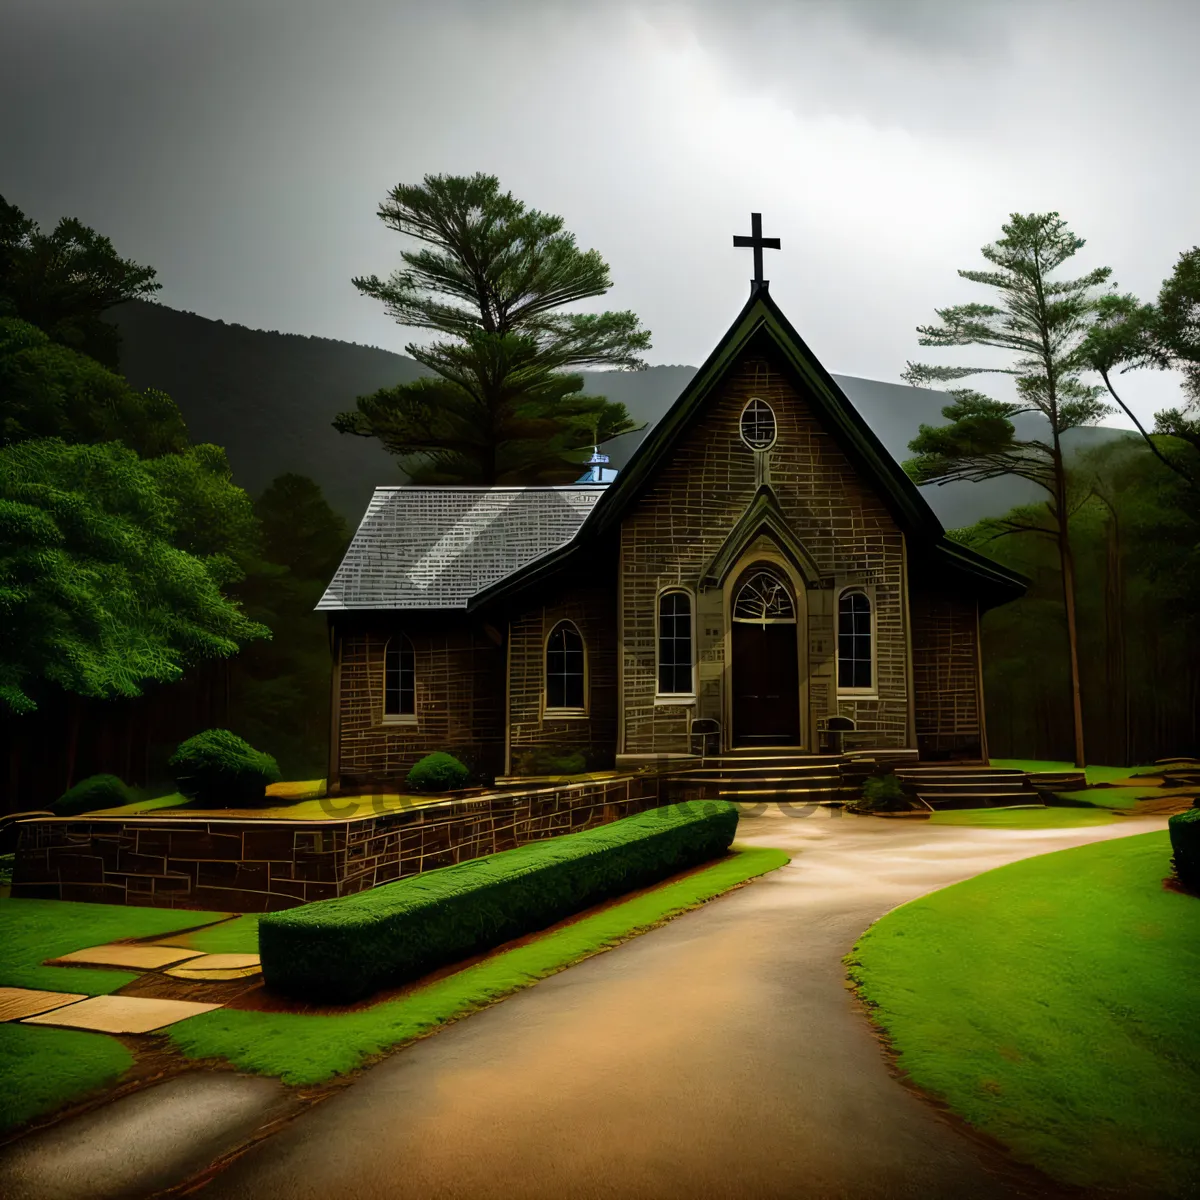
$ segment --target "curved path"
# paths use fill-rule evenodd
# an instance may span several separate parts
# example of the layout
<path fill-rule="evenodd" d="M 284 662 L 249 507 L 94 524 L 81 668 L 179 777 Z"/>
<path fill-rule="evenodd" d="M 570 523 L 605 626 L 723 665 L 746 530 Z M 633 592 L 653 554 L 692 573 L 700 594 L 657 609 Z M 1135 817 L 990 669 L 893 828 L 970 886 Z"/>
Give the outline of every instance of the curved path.
<path fill-rule="evenodd" d="M 805 819 L 777 813 L 742 820 L 740 842 L 784 847 L 795 855 L 792 864 L 668 925 L 572 968 L 397 1054 L 238 1159 L 199 1193 L 206 1200 L 229 1198 L 513 1198 L 904 1197 L 987 1198 L 1053 1195 L 1052 1187 L 958 1129 L 895 1079 L 845 983 L 841 958 L 871 921 L 905 900 L 1003 863 L 1060 848 L 1163 827 L 1163 820 L 1140 820 L 1076 830 L 988 830 L 836 815 L 823 810 Z"/>

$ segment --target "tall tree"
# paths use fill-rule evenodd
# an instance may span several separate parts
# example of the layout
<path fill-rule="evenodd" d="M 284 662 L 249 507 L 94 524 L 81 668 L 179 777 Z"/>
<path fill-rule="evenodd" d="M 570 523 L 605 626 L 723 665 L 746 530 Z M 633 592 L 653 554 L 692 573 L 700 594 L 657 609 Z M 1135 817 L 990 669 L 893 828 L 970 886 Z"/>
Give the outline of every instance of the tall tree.
<path fill-rule="evenodd" d="M 909 363 L 903 378 L 915 386 L 956 380 L 983 373 L 1009 375 L 1015 380 L 1018 401 L 1001 401 L 969 388 L 948 388 L 955 401 L 942 410 L 950 425 L 935 427 L 923 425 L 909 447 L 915 456 L 904 467 L 920 483 L 987 479 L 1010 473 L 1033 481 L 1048 493 L 1046 525 L 1018 517 L 1007 524 L 1007 532 L 1027 531 L 1048 535 L 1056 545 L 1066 623 L 1075 765 L 1084 766 L 1085 753 L 1073 563 L 1070 538 L 1070 495 L 1061 438 L 1068 430 L 1094 422 L 1114 411 L 1099 398 L 1103 389 L 1081 383 L 1080 374 L 1086 365 L 1079 354 L 1097 306 L 1096 290 L 1112 272 L 1100 267 L 1076 279 L 1051 278 L 1056 270 L 1084 245 L 1057 213 L 1012 215 L 996 242 L 981 249 L 995 270 L 959 270 L 959 277 L 996 289 L 997 304 L 972 303 L 936 310 L 941 324 L 917 327 L 921 345 L 943 347 L 974 345 L 996 348 L 1013 357 L 1005 366 L 946 366 Z M 1044 417 L 1044 435 L 1019 439 L 1011 418 L 1030 412 Z"/>
<path fill-rule="evenodd" d="M 605 294 L 612 284 L 607 267 L 596 250 L 581 251 L 560 217 L 531 209 L 501 189 L 496 176 L 426 176 L 420 185 L 397 185 L 378 211 L 385 225 L 426 245 L 400 254 L 406 266 L 384 281 L 374 276 L 353 279 L 361 293 L 381 301 L 399 324 L 444 335 L 427 346 L 409 344 L 405 349 L 433 375 L 358 399 L 356 410 L 339 414 L 333 425 L 341 432 L 378 438 L 416 482 L 481 484 L 567 482 L 578 476 L 585 446 L 637 428 L 622 405 L 583 395 L 583 377 L 570 371 L 584 366 L 641 369 L 650 338 L 633 312 L 566 313 L 562 307 Z"/>
<path fill-rule="evenodd" d="M 38 225 L 0 195 L 0 315 L 16 316 L 44 330 L 54 341 L 92 357 L 114 371 L 119 367 L 119 332 L 100 316 L 111 307 L 160 290 L 153 269 L 119 257 L 110 240 L 74 219 L 62 218 L 50 234 L 43 233 Z"/>
<path fill-rule="evenodd" d="M 1099 373 L 1110 395 L 1127 415 L 1157 459 L 1200 493 L 1200 280 L 1200 246 L 1181 253 L 1171 276 L 1163 282 L 1156 304 L 1144 304 L 1131 294 L 1105 296 L 1100 301 L 1095 321 L 1081 349 L 1081 356 L 1089 367 Z M 1116 390 L 1112 375 L 1146 367 L 1180 370 L 1183 375 L 1184 406 L 1156 412 L 1153 432 L 1148 430 Z M 1177 443 L 1186 443 L 1190 450 Z"/>

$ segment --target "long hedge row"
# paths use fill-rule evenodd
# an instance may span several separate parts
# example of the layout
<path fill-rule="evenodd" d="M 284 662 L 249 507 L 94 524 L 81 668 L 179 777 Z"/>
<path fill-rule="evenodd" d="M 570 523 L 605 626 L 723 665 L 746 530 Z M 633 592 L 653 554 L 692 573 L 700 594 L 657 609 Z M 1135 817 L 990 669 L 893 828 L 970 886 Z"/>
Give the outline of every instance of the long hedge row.
<path fill-rule="evenodd" d="M 266 985 L 286 995 L 320 1002 L 345 1003 L 419 977 L 440 966 L 460 960 L 549 925 L 598 902 L 653 883 L 728 851 L 739 817 L 734 804 L 710 801 L 657 808 L 590 830 L 532 843 L 523 847 L 396 881 L 355 895 L 307 905 L 265 916 L 259 924 L 260 952 Z"/>

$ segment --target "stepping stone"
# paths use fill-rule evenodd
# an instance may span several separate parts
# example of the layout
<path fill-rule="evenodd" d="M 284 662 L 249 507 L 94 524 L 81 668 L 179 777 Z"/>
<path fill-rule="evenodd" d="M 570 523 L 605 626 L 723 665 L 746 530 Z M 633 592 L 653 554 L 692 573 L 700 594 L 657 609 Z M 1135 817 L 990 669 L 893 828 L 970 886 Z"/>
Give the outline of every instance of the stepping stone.
<path fill-rule="evenodd" d="M 159 969 L 201 956 L 204 952 L 182 948 L 140 944 L 108 944 L 96 947 L 74 951 L 49 961 L 47 965 L 78 965 L 119 967 L 140 970 L 152 970 Z"/>
<path fill-rule="evenodd" d="M 89 1030 L 114 1034 L 140 1034 L 155 1031 L 196 1015 L 222 1007 L 218 1004 L 116 995 L 107 995 L 90 998 L 69 1006 L 23 1019 L 23 1023 Z"/>
<path fill-rule="evenodd" d="M 14 1021 L 30 1017 L 69 1005 L 87 998 L 86 994 L 77 994 L 38 990 L 15 987 L 0 987 L 0 1022 Z"/>
<path fill-rule="evenodd" d="M 212 953 L 165 970 L 166 975 L 185 980 L 229 980 L 249 977 L 262 973 L 259 955 L 248 953 Z"/>

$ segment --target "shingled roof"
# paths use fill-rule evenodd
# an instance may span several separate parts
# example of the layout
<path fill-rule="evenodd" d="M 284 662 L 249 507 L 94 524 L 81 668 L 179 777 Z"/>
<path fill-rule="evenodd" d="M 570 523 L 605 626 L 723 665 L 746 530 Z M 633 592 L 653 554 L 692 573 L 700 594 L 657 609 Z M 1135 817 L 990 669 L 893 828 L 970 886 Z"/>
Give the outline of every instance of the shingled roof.
<path fill-rule="evenodd" d="M 396 609 L 466 609 L 477 594 L 572 541 L 605 489 L 597 484 L 572 486 L 465 488 L 409 486 L 377 487 L 343 561 L 316 608 L 326 611 Z"/>

